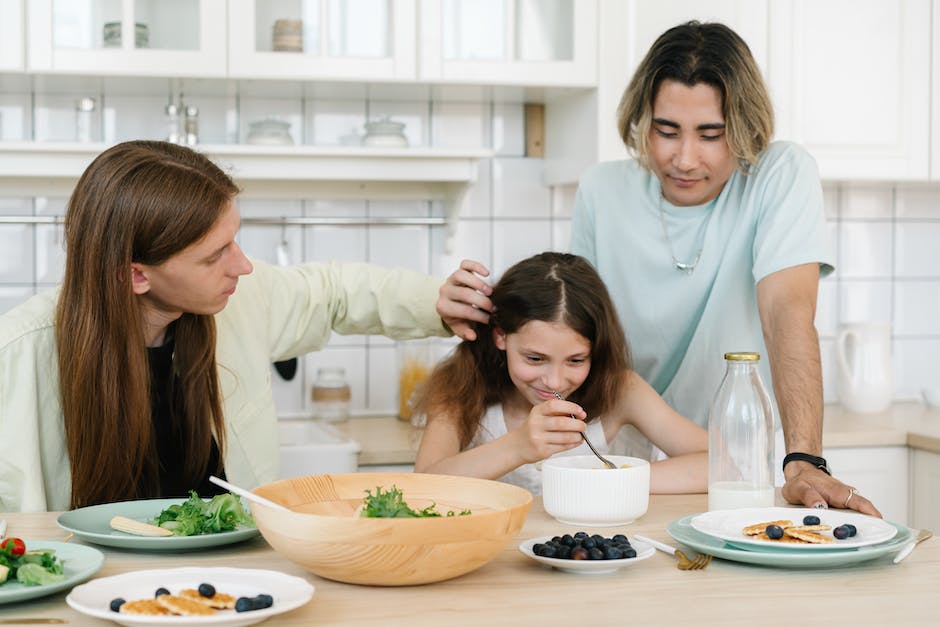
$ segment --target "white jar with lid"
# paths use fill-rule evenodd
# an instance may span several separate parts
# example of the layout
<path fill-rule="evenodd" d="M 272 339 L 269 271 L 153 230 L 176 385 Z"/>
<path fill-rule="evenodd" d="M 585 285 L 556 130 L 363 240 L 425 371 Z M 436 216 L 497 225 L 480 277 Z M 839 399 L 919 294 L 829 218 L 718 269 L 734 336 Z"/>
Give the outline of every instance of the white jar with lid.
<path fill-rule="evenodd" d="M 345 374 L 345 369 L 341 367 L 325 367 L 317 369 L 317 376 L 312 388 L 312 398 L 314 409 L 314 418 L 321 421 L 334 423 L 347 421 L 349 414 L 351 392 Z"/>
<path fill-rule="evenodd" d="M 96 109 L 96 102 L 94 98 L 88 97 L 84 97 L 76 100 L 76 141 L 86 143 L 94 141 L 94 132 L 93 115 Z"/>

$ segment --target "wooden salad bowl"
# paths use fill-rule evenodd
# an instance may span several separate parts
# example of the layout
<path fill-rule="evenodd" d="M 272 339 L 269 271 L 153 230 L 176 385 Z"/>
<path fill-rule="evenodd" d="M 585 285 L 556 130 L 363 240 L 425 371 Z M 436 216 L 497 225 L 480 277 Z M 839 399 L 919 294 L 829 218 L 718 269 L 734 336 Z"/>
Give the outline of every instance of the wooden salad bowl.
<path fill-rule="evenodd" d="M 253 492 L 291 510 L 286 512 L 251 501 L 250 506 L 258 529 L 275 551 L 308 571 L 325 578 L 348 583 L 384 586 L 416 585 L 445 580 L 465 574 L 488 563 L 515 537 L 525 522 L 533 497 L 527 490 L 501 482 L 463 477 L 412 473 L 350 473 L 299 477 L 262 485 Z M 386 491 L 394 487 L 402 491 L 404 500 L 413 510 L 420 510 L 433 504 L 442 517 L 428 518 L 363 518 L 357 514 L 369 489 L 375 495 L 377 486 Z M 446 515 L 451 511 L 457 513 L 470 509 L 470 515 Z"/>

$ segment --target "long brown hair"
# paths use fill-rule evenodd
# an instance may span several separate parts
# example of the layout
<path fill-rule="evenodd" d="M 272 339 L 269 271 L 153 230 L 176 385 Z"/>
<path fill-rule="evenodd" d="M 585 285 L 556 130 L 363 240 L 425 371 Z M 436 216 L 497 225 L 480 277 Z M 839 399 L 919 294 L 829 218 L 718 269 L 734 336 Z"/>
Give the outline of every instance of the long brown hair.
<path fill-rule="evenodd" d="M 649 167 L 648 143 L 654 100 L 663 81 L 670 80 L 691 87 L 701 83 L 715 88 L 720 95 L 729 149 L 738 158 L 740 171 L 746 173 L 754 166 L 773 135 L 774 115 L 772 102 L 759 68 L 744 40 L 724 24 L 690 21 L 667 30 L 655 41 L 635 72 L 621 99 L 617 114 L 619 132 L 625 144 L 644 166 Z"/>
<path fill-rule="evenodd" d="M 426 413 L 429 420 L 444 418 L 457 421 L 461 450 L 469 445 L 488 406 L 510 398 L 514 386 L 508 374 L 505 352 L 496 348 L 491 330 L 497 327 L 509 335 L 531 321 L 562 322 L 588 340 L 591 347 L 591 369 L 585 381 L 569 398 L 583 407 L 592 420 L 610 410 L 617 399 L 625 372 L 631 367 L 625 336 L 607 289 L 597 272 L 584 258 L 567 253 L 545 252 L 526 259 L 509 268 L 494 287 L 491 298 L 495 308 L 489 325 L 476 324 L 477 340 L 461 342 L 452 354 L 435 368 L 417 399 L 418 412 Z"/>
<path fill-rule="evenodd" d="M 61 401 L 71 473 L 71 507 L 159 495 L 159 467 L 151 414 L 150 378 L 142 310 L 131 285 L 131 262 L 158 265 L 205 236 L 238 192 L 232 180 L 207 158 L 190 149 L 163 142 L 133 141 L 113 146 L 98 156 L 81 175 L 68 204 L 65 220 L 66 266 L 55 322 Z M 224 423 L 215 358 L 216 332 L 213 316 L 185 314 L 176 323 L 173 368 L 179 380 L 184 441 L 189 444 L 182 475 L 196 479 L 206 476 L 213 435 L 224 460 Z"/>

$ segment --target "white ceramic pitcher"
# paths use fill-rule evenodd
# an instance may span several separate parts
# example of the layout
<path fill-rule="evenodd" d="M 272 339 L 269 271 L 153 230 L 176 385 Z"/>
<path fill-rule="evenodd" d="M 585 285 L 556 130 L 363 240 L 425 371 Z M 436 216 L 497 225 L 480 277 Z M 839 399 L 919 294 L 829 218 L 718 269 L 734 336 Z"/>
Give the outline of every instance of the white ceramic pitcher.
<path fill-rule="evenodd" d="M 884 323 L 853 323 L 843 325 L 838 336 L 836 344 L 840 394 L 842 404 L 851 411 L 868 413 L 884 411 L 890 406 L 893 396 L 893 368 L 891 352 L 891 325 Z"/>

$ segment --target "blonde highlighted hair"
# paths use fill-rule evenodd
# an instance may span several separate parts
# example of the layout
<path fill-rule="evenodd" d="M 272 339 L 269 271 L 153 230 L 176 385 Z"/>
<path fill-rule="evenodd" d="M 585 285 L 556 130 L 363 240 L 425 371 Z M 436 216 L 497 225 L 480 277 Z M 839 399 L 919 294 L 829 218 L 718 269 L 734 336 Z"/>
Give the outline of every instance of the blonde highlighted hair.
<path fill-rule="evenodd" d="M 773 134 L 774 120 L 772 101 L 757 64 L 744 40 L 731 29 L 723 24 L 692 21 L 668 29 L 654 43 L 636 70 L 620 101 L 617 113 L 618 130 L 627 148 L 642 165 L 649 168 L 649 135 L 652 124 L 653 104 L 662 81 L 674 81 L 690 87 L 700 84 L 706 84 L 716 89 L 720 95 L 729 149 L 738 160 L 740 170 L 746 173 L 756 164 L 760 154 L 768 145 Z"/>

